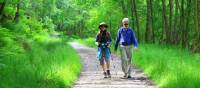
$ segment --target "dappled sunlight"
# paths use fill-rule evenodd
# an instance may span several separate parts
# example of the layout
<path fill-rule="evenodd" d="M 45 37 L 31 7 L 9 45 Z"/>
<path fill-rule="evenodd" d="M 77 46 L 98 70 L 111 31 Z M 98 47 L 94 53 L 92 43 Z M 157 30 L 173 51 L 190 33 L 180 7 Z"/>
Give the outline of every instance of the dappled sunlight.
<path fill-rule="evenodd" d="M 113 88 L 152 88 L 156 87 L 165 88 L 199 88 L 200 86 L 200 30 L 199 31 L 200 25 L 200 0 L 0 0 L 0 88 L 69 88 L 73 87 L 78 88 L 107 88 L 105 87 Z M 108 76 L 110 79 L 110 70 L 113 75 L 110 80 L 102 78 L 102 69 L 99 61 L 102 57 L 111 58 L 110 67 L 108 64 L 106 71 L 104 68 L 104 77 Z M 123 74 L 125 78 L 131 78 L 129 79 L 120 79 Z M 133 65 L 132 72 L 130 66 Z"/>

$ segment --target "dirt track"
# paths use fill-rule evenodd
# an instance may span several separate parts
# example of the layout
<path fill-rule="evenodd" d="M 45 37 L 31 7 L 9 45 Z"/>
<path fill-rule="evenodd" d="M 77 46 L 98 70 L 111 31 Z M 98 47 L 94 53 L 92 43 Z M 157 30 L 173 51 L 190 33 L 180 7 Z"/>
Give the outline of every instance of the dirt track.
<path fill-rule="evenodd" d="M 96 58 L 96 49 L 87 47 L 86 46 L 73 42 L 75 43 L 71 43 L 72 47 L 79 53 L 83 67 L 80 77 L 74 84 L 73 88 L 157 88 L 157 87 L 153 85 L 151 81 L 143 74 L 143 72 L 138 69 L 133 67 L 132 72 L 132 78 L 130 79 L 121 79 L 121 78 L 123 75 L 121 68 L 120 58 L 114 55 L 112 55 L 113 60 L 114 59 L 111 63 L 111 70 L 112 78 L 103 78 L 103 75 L 102 70 L 100 67 Z"/>

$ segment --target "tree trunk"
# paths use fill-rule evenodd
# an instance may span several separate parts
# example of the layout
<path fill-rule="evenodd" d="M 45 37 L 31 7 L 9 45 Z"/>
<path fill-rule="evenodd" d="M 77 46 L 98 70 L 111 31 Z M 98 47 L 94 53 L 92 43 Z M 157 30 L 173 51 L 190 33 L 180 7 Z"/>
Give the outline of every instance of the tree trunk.
<path fill-rule="evenodd" d="M 167 34 L 168 30 L 168 23 L 166 13 L 166 4 L 165 0 L 162 0 L 163 9 L 162 7 L 163 11 L 162 9 L 162 40 L 166 41 Z"/>
<path fill-rule="evenodd" d="M 132 14 L 132 20 L 134 20 L 134 16 L 135 14 L 136 21 L 137 35 L 138 42 L 140 42 L 140 32 L 139 19 L 137 12 L 136 0 L 135 2 L 135 0 L 131 0 L 131 5 L 132 5 L 134 6 L 131 6 Z M 133 26 L 134 28 L 134 25 Z"/>
<path fill-rule="evenodd" d="M 134 22 L 135 24 L 134 17 L 135 19 L 134 12 L 135 14 L 134 9 L 134 5 L 133 0 L 130 0 L 131 5 L 130 3 L 131 9 L 131 16 L 133 23 L 132 22 L 132 27 L 135 28 Z"/>
<path fill-rule="evenodd" d="M 173 39 L 172 37 L 173 41 L 173 44 L 177 44 L 178 40 L 177 31 L 178 26 L 177 28 L 178 24 L 177 25 L 178 21 L 178 10 L 179 4 L 178 0 L 175 0 L 176 8 L 175 7 L 175 12 L 174 25 L 174 30 L 172 36 L 173 34 Z"/>
<path fill-rule="evenodd" d="M 185 45 L 184 43 L 185 47 L 187 47 L 189 43 L 188 38 L 188 33 L 190 28 L 189 27 L 190 20 L 191 6 L 191 0 L 187 0 L 187 15 L 186 22 L 186 26 L 184 31 L 185 31 L 184 35 L 185 39 L 184 37 L 185 41 L 184 39 L 185 43 Z"/>
<path fill-rule="evenodd" d="M 3 10 L 5 6 L 6 2 L 5 1 L 1 3 L 0 4 L 0 15 L 2 15 Z"/>
<path fill-rule="evenodd" d="M 140 25 L 139 27 L 140 23 L 139 25 L 140 21 L 139 23 L 139 17 L 137 11 L 136 1 L 134 0 L 133 0 L 134 8 L 134 9 L 136 20 L 137 33 L 138 42 L 140 42 L 141 38 L 140 40 Z"/>
<path fill-rule="evenodd" d="M 192 52 L 200 52 L 200 42 L 199 44 L 200 40 L 200 36 L 198 35 L 200 35 L 198 27 L 199 25 L 198 20 L 199 22 L 198 18 L 199 19 L 198 15 L 199 13 L 198 14 L 199 10 L 200 5 L 198 8 L 198 3 L 199 3 L 200 3 L 200 0 L 199 2 L 197 1 L 199 0 L 194 0 L 193 4 L 194 8 L 194 29 L 193 38 L 191 42 L 192 42 L 192 44 L 190 48 Z"/>
<path fill-rule="evenodd" d="M 185 18 L 184 14 L 185 16 L 184 11 L 184 0 L 181 0 L 181 9 L 180 13 L 181 11 L 180 22 L 180 26 L 181 28 L 180 29 L 182 30 L 181 34 L 182 38 L 181 36 L 182 40 L 181 38 L 182 42 L 182 47 L 186 46 L 185 45 Z"/>
<path fill-rule="evenodd" d="M 172 24 L 173 10 L 173 0 L 169 0 L 170 7 L 170 11 L 168 12 L 170 12 L 169 19 L 169 30 L 167 34 L 168 34 L 167 37 L 167 42 L 170 43 L 172 42 Z"/>
<path fill-rule="evenodd" d="M 121 0 L 122 10 L 124 17 L 127 17 L 128 15 L 127 5 L 125 4 L 125 0 Z"/>
<path fill-rule="evenodd" d="M 199 35 L 198 26 L 199 22 L 198 24 L 198 0 L 194 0 L 194 20 L 195 28 L 194 26 L 195 31 L 194 35 L 197 36 Z"/>
<path fill-rule="evenodd" d="M 5 2 L 0 3 L 0 19 L 2 22 L 3 16 L 3 10 L 6 4 L 5 0 L 3 1 Z"/>
<path fill-rule="evenodd" d="M 18 1 L 17 5 L 16 10 L 17 8 L 14 19 L 17 23 L 19 20 L 19 15 L 20 3 Z"/>
<path fill-rule="evenodd" d="M 149 42 L 149 0 L 146 0 L 147 4 L 147 15 L 145 16 L 147 16 L 146 20 L 147 18 L 146 22 L 146 26 L 145 37 L 145 41 L 148 42 Z"/>
<path fill-rule="evenodd" d="M 151 33 L 152 31 L 151 37 L 153 38 L 151 38 L 153 43 L 155 43 L 155 36 L 154 31 L 154 27 L 153 23 L 154 25 L 153 16 L 154 18 L 153 11 L 153 0 L 150 0 L 150 10 L 151 14 L 149 15 L 151 15 L 150 20 L 151 18 Z"/>
<path fill-rule="evenodd" d="M 153 36 L 152 29 L 153 31 L 152 26 L 152 15 L 151 17 L 152 13 L 151 11 L 152 7 L 151 0 L 147 0 L 147 19 L 146 23 L 147 21 L 146 26 L 146 33 L 145 34 L 146 42 L 152 42 L 153 38 Z"/>

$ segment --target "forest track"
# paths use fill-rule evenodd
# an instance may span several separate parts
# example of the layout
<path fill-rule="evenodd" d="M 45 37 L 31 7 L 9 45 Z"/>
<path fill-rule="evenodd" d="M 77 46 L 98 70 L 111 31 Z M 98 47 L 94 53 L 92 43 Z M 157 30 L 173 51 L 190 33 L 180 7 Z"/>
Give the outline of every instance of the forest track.
<path fill-rule="evenodd" d="M 114 59 L 111 64 L 111 70 L 112 78 L 103 78 L 103 75 L 102 70 L 96 58 L 96 52 L 97 50 L 93 48 L 90 48 L 81 44 L 74 42 L 69 44 L 79 53 L 81 60 L 83 68 L 79 78 L 74 84 L 73 88 L 158 88 L 149 80 L 147 76 L 145 76 L 143 72 L 140 70 L 134 67 L 132 67 L 132 78 L 130 79 L 121 79 L 121 78 L 123 75 L 123 73 L 121 69 L 121 64 L 120 59 L 118 56 L 114 55 L 112 55 L 113 60 Z"/>

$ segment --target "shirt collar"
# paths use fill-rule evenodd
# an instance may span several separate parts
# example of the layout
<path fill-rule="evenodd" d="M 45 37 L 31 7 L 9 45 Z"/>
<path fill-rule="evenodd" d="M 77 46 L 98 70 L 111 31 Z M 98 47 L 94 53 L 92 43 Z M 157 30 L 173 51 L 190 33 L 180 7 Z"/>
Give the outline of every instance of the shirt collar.
<path fill-rule="evenodd" d="M 123 32 L 125 30 L 130 30 L 130 27 L 127 28 L 129 29 L 125 29 L 123 26 L 122 28 Z"/>

